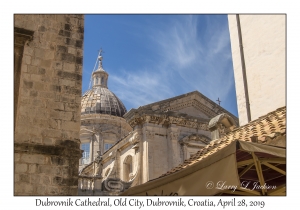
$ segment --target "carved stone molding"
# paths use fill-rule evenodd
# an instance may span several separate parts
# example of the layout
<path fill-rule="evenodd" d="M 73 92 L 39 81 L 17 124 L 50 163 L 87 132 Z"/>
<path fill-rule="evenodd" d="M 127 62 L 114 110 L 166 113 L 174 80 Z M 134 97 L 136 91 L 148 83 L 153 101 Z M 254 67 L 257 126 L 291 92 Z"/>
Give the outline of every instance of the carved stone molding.
<path fill-rule="evenodd" d="M 141 138 L 141 135 L 138 133 L 136 133 L 133 137 L 129 139 L 129 141 L 131 144 L 135 144 L 139 142 L 140 142 Z"/>
<path fill-rule="evenodd" d="M 198 129 L 208 131 L 208 122 L 203 122 L 199 120 L 196 119 L 173 116 L 165 115 L 160 115 L 152 114 L 154 115 L 148 114 L 140 115 L 136 114 L 135 117 L 129 120 L 129 124 L 133 127 L 137 125 L 140 125 L 146 122 L 156 124 L 164 125 L 169 124 L 167 125 L 174 124 L 180 126 Z"/>
<path fill-rule="evenodd" d="M 211 119 L 208 125 L 209 130 L 211 131 L 212 137 L 213 140 L 221 138 L 228 133 L 237 127 L 237 124 L 232 117 L 225 113 L 223 113 Z"/>
<path fill-rule="evenodd" d="M 170 140 L 178 140 L 179 134 L 178 132 L 169 132 L 168 135 Z"/>
<path fill-rule="evenodd" d="M 195 146 L 197 147 L 198 143 L 200 147 L 200 144 L 205 145 L 209 144 L 211 140 L 210 138 L 204 135 L 198 134 L 193 134 L 188 136 L 187 136 L 183 138 L 180 140 L 179 141 L 180 144 L 188 146 Z"/>
<path fill-rule="evenodd" d="M 118 178 L 109 178 L 104 181 L 103 180 L 102 186 L 103 184 L 103 190 L 105 191 L 122 192 L 127 189 L 131 186 L 132 182 L 124 182 Z"/>
<path fill-rule="evenodd" d="M 151 117 L 149 115 L 145 117 L 145 122 L 149 123 L 151 119 Z"/>
<path fill-rule="evenodd" d="M 126 113 L 124 117 L 128 122 L 134 120 L 136 124 L 140 121 L 139 116 L 147 113 L 151 115 L 159 114 L 157 115 L 169 114 L 170 112 L 174 112 L 178 113 L 178 111 L 184 109 L 188 107 L 193 107 L 201 112 L 207 116 L 207 117 L 212 118 L 221 113 L 226 113 L 232 117 L 237 123 L 239 118 L 237 118 L 229 112 L 199 92 L 198 91 L 194 91 L 189 93 L 178 96 L 165 100 L 143 106 L 137 109 L 133 109 Z M 146 122 L 151 122 L 150 117 L 147 116 Z M 164 120 L 162 118 L 162 123 L 166 123 L 168 118 Z"/>
<path fill-rule="evenodd" d="M 116 178 L 108 178 L 110 179 L 106 179 L 103 183 L 104 190 L 109 191 L 122 191 L 124 190 L 124 186 L 121 180 Z"/>
<path fill-rule="evenodd" d="M 27 41 L 31 41 L 33 38 L 34 31 L 32 31 L 22 28 L 14 27 L 14 45 L 23 46 L 24 46 Z"/>

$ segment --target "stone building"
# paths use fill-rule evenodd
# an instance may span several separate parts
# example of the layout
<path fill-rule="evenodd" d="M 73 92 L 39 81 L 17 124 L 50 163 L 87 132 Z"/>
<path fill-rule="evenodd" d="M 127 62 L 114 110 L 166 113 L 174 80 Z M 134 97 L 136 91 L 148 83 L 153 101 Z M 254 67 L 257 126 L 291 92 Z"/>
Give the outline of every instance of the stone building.
<path fill-rule="evenodd" d="M 82 97 L 81 110 L 81 123 L 80 132 L 81 148 L 84 152 L 82 157 L 79 162 L 80 170 L 89 163 L 95 160 L 98 156 L 103 154 L 107 150 L 120 139 L 127 134 L 132 131 L 131 127 L 122 116 L 127 112 L 126 108 L 118 97 L 108 89 L 107 85 L 108 77 L 108 73 L 103 69 L 102 62 L 102 57 L 101 54 L 98 58 L 98 69 L 92 73 L 92 88 L 85 92 Z"/>
<path fill-rule="evenodd" d="M 141 185 L 132 187 L 120 195 L 207 195 L 227 196 L 234 195 L 259 196 L 259 195 L 286 196 L 286 104 L 285 99 L 286 75 L 285 19 L 286 15 L 228 15 L 229 26 L 237 99 L 240 127 L 231 130 L 232 120 L 223 114 L 213 117 L 208 126 L 212 133 L 212 139 L 210 143 L 179 165 L 164 173 L 159 177 Z M 226 179 L 226 183 L 219 181 Z"/>
<path fill-rule="evenodd" d="M 78 177 L 78 160 L 81 156 L 79 135 L 80 125 L 80 113 L 82 66 L 83 39 L 84 21 L 83 15 L 14 15 L 14 155 L 14 195 L 77 195 Z"/>
<path fill-rule="evenodd" d="M 136 109 L 132 109 L 127 113 L 123 104 L 107 87 L 107 83 L 108 73 L 103 70 L 102 63 L 102 56 L 99 56 L 98 69 L 92 73 L 92 88 L 85 93 L 82 98 L 81 123 L 81 129 L 80 133 L 81 145 L 84 154 L 81 160 L 81 168 L 79 176 L 79 195 L 116 195 L 128 188 L 134 186 L 139 185 L 157 177 L 183 162 L 200 149 L 206 146 L 211 140 L 211 133 L 210 128 L 213 126 L 217 136 L 222 136 L 226 133 L 225 129 L 231 130 L 237 126 L 238 119 L 230 113 L 197 91 L 192 92 L 165 100 L 142 106 Z M 222 127 L 217 122 L 209 126 L 209 121 L 221 113 L 225 113 L 230 122 L 228 128 Z"/>
<path fill-rule="evenodd" d="M 232 130 L 228 130 L 222 135 L 212 141 L 207 145 L 182 163 L 156 178 L 149 181 L 143 184 L 132 187 L 119 195 L 143 196 L 164 195 L 195 196 L 195 195 L 204 196 L 227 196 L 234 195 L 253 196 L 266 195 L 273 196 L 277 195 L 282 196 L 286 196 L 286 107 L 282 107 L 247 124 Z M 211 125 L 218 124 L 223 126 L 229 129 L 231 119 L 222 114 L 211 120 Z M 216 127 L 212 126 L 212 131 L 215 131 Z"/>
<path fill-rule="evenodd" d="M 228 19 L 230 36 L 232 53 L 237 101 L 240 125 L 243 125 L 259 117 L 286 105 L 286 19 L 286 15 L 228 15 Z"/>
<path fill-rule="evenodd" d="M 102 67 L 102 59 L 100 55 L 98 68 L 93 74 L 93 87 L 81 97 L 82 51 L 83 47 L 83 15 L 15 15 L 14 32 L 14 195 L 89 195 L 115 195 L 130 187 L 137 186 L 152 180 L 185 170 L 189 166 L 208 158 L 229 144 L 234 144 L 235 139 L 285 148 L 286 139 L 285 106 L 285 15 L 228 15 L 240 123 L 243 127 L 237 128 L 237 118 L 207 98 L 197 91 L 139 107 L 128 112 L 121 101 L 107 88 L 108 74 Z M 285 195 L 285 158 L 277 160 L 276 164 L 257 159 L 254 153 L 255 169 L 262 171 L 258 164 L 264 164 L 268 171 L 275 170 L 282 184 L 281 189 L 270 194 Z M 238 171 L 244 175 L 254 166 L 240 164 Z M 262 190 L 259 194 L 267 194 Z M 81 155 L 80 145 L 84 155 Z"/>

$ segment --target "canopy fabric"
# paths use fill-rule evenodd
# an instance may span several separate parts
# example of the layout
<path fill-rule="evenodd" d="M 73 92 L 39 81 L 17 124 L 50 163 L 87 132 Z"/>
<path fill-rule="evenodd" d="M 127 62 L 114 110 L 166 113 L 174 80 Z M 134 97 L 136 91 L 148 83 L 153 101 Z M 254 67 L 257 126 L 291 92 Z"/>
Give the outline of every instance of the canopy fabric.
<path fill-rule="evenodd" d="M 279 157 L 286 157 L 286 149 L 280 148 L 281 147 L 276 147 L 268 145 L 255 143 L 243 141 L 238 141 L 238 144 L 242 150 L 250 152 L 259 152 L 268 154 L 273 155 Z"/>
<path fill-rule="evenodd" d="M 227 189 L 233 191 L 240 187 L 241 182 L 240 177 L 238 172 L 237 159 L 236 155 L 238 150 L 244 151 L 248 153 L 255 152 L 268 155 L 284 158 L 286 157 L 286 149 L 256 143 L 234 140 L 219 150 L 211 153 L 203 159 L 188 166 L 175 173 L 165 176 L 131 188 L 121 194 L 122 195 L 130 195 L 141 196 L 150 195 L 148 196 L 157 195 L 191 195 L 189 196 L 198 195 L 215 195 Z"/>

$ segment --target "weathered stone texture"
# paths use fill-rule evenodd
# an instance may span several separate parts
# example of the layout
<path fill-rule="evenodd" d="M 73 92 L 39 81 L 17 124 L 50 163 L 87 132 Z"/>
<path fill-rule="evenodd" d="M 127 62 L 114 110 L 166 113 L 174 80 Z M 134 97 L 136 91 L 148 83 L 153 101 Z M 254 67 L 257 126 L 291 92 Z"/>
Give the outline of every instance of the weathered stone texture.
<path fill-rule="evenodd" d="M 78 164 L 78 160 L 81 156 L 80 149 L 79 131 L 80 125 L 80 100 L 75 99 L 81 97 L 82 61 L 83 39 L 83 15 L 15 15 L 14 27 L 33 31 L 33 38 L 25 43 L 23 52 L 23 56 L 20 69 L 19 92 L 16 108 L 15 137 L 15 184 L 14 195 L 77 195 Z"/>
<path fill-rule="evenodd" d="M 121 125 L 118 123 L 123 121 L 107 114 L 83 114 L 81 120 L 81 142 L 90 144 L 90 154 L 92 163 L 86 165 L 80 170 L 79 187 L 79 195 L 115 195 L 130 186 L 135 186 L 157 178 L 162 174 L 171 169 L 181 164 L 192 155 L 205 146 L 210 142 L 211 133 L 208 128 L 209 119 L 218 115 L 218 113 L 223 112 L 233 115 L 216 104 L 198 92 L 196 91 L 169 99 L 139 107 L 138 109 L 133 109 L 124 115 L 127 122 Z M 111 143 L 115 143 L 110 149 L 98 157 L 96 152 L 102 147 L 98 143 L 100 139 L 108 142 L 108 140 L 118 140 Z M 129 132 L 125 125 L 131 125 L 133 131 Z M 239 120 L 235 117 L 233 117 L 235 122 Z M 121 126 L 123 131 L 120 131 Z"/>

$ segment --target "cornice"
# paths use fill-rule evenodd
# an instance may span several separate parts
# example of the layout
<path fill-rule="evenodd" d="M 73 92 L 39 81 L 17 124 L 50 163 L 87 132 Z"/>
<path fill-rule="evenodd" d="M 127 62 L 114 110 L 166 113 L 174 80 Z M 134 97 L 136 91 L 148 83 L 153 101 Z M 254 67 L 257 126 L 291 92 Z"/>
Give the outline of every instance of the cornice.
<path fill-rule="evenodd" d="M 207 145 L 206 144 L 204 145 L 200 145 L 189 143 L 187 143 L 183 144 L 187 147 L 192 148 L 202 149 L 203 148 Z"/>
<path fill-rule="evenodd" d="M 115 116 L 104 114 L 98 115 L 100 114 L 82 114 L 81 117 L 81 127 L 84 127 L 89 126 L 95 124 L 109 124 L 117 126 L 122 126 L 122 129 L 125 129 L 129 131 L 132 130 L 132 129 L 125 119 L 117 116 Z"/>
<path fill-rule="evenodd" d="M 208 137 L 204 135 L 200 134 L 193 134 L 188 136 L 187 136 L 183 138 L 180 141 L 179 139 L 179 143 L 188 145 L 188 144 L 192 145 L 192 143 L 200 142 L 206 145 L 210 143 L 211 139 Z"/>
<path fill-rule="evenodd" d="M 81 114 L 81 122 L 89 121 L 93 121 L 92 122 L 96 120 L 114 120 L 122 122 L 125 122 L 126 124 L 126 120 L 124 118 L 120 117 L 107 114 L 100 114 L 96 113 L 98 114 Z"/>
<path fill-rule="evenodd" d="M 210 118 L 217 116 L 217 115 L 222 113 L 226 113 L 229 115 L 238 123 L 238 118 L 202 94 L 198 91 L 194 91 L 189 93 L 181 95 L 154 103 L 139 107 L 138 109 L 132 109 L 123 116 L 128 122 L 138 111 L 138 113 L 150 111 L 164 112 L 169 111 L 176 111 L 180 109 L 192 106 L 202 112 Z M 186 97 L 186 101 L 184 101 L 176 103 L 177 100 L 184 100 Z"/>
<path fill-rule="evenodd" d="M 208 131 L 208 120 L 204 120 L 200 118 L 190 117 L 192 118 L 187 118 L 180 116 L 176 116 L 168 115 L 169 113 L 156 114 L 152 113 L 154 114 L 140 114 L 142 115 L 136 114 L 135 116 L 128 120 L 129 126 L 133 127 L 137 125 L 141 125 L 145 123 L 150 123 L 164 125 L 169 125 L 173 124 L 179 126 L 193 128 Z"/>
<path fill-rule="evenodd" d="M 27 41 L 31 41 L 33 38 L 34 31 L 32 31 L 22 28 L 14 27 L 14 45 L 20 46 L 24 46 L 26 42 Z"/>
<path fill-rule="evenodd" d="M 119 141 L 103 154 L 102 159 L 103 157 L 103 162 L 107 162 L 110 159 L 115 157 L 116 156 L 116 152 L 117 150 L 121 151 L 127 147 L 131 145 L 132 148 L 138 149 L 135 145 L 140 142 L 141 138 L 141 134 L 138 132 L 132 132 L 127 136 Z"/>

